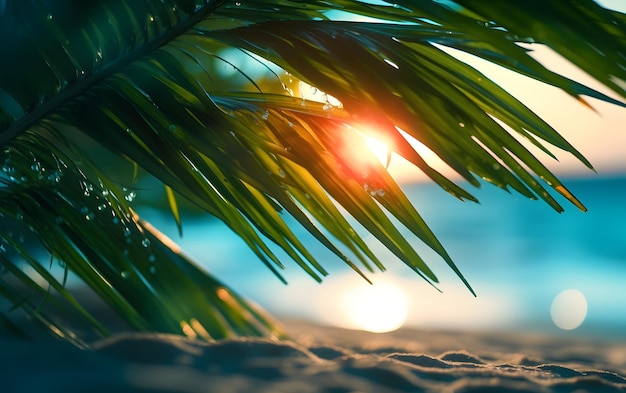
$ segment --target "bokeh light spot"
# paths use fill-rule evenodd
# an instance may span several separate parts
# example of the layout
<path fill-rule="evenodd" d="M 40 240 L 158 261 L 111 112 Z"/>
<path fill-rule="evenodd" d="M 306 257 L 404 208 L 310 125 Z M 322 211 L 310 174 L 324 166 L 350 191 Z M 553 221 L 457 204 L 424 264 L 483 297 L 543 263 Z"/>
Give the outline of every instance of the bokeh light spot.
<path fill-rule="evenodd" d="M 551 313 L 552 319 L 556 326 L 564 330 L 572 330 L 578 328 L 583 322 L 586 317 L 587 311 L 587 302 L 583 293 L 578 290 L 572 289 L 561 291 L 554 299 L 551 306 Z"/>

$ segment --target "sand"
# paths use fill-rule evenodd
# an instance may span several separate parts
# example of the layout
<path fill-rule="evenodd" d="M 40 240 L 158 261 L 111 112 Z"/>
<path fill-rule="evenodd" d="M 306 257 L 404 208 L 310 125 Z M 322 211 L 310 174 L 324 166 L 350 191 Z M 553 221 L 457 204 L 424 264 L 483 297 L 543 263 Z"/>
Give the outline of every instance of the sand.
<path fill-rule="evenodd" d="M 25 342 L 12 339 L 0 339 L 0 392 L 285 392 L 550 392 L 626 392 L 626 342 L 552 337 L 543 335 L 440 332 L 403 329 L 391 333 L 379 334 L 319 326 L 309 323 L 292 321 L 285 323 L 293 341 L 251 338 L 223 340 L 212 344 L 169 335 L 126 333 L 95 343 L 93 350 L 81 350 L 59 341 Z"/>

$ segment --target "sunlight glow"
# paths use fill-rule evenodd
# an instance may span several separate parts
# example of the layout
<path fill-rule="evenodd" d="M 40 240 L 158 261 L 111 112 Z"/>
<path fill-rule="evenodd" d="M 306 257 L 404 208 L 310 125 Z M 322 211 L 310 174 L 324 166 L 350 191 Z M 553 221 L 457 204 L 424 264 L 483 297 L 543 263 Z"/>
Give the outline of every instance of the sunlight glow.
<path fill-rule="evenodd" d="M 345 316 L 350 319 L 350 328 L 354 328 L 379 333 L 396 330 L 402 326 L 406 320 L 408 313 L 408 299 L 399 286 L 388 283 L 376 283 L 372 285 L 365 283 L 361 283 L 344 294 L 343 299 L 343 305 L 345 309 Z"/>
<path fill-rule="evenodd" d="M 560 292 L 554 299 L 551 308 L 551 313 L 552 319 L 556 326 L 564 330 L 573 330 L 580 326 L 586 318 L 587 310 L 587 302 L 583 293 L 574 289 L 570 289 Z"/>
<path fill-rule="evenodd" d="M 368 147 L 380 162 L 384 166 L 388 166 L 390 156 L 389 158 L 390 151 L 388 145 L 384 142 L 376 138 L 369 136 L 365 136 L 365 142 Z"/>

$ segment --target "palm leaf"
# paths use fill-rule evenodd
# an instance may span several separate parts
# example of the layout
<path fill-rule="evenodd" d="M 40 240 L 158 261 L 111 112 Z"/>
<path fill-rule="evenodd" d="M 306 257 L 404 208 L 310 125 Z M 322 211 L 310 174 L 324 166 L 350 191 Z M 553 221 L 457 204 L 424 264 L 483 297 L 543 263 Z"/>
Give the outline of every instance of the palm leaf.
<path fill-rule="evenodd" d="M 39 234 L 45 247 L 90 286 L 105 301 L 126 318 L 127 322 L 136 329 L 180 333 L 199 336 L 206 339 L 226 337 L 230 335 L 257 335 L 267 330 L 278 329 L 269 320 L 208 274 L 203 273 L 168 240 L 154 228 L 139 219 L 120 195 L 125 195 L 118 187 L 108 182 L 96 172 L 90 177 L 72 163 L 69 157 L 52 145 L 43 148 L 34 141 L 43 136 L 50 142 L 56 139 L 45 130 L 37 130 L 37 137 L 29 130 L 12 141 L 11 161 L 19 164 L 24 154 L 28 160 L 37 157 L 36 165 L 17 184 L 1 189 L 2 212 L 30 225 L 30 230 Z M 58 281 L 29 254 L 28 250 L 10 238 L 4 238 L 5 243 L 12 245 L 65 302 L 78 310 L 102 332 L 106 332 Z M 47 290 L 40 284 L 9 264 L 9 269 L 34 291 L 41 293 Z M 61 327 L 57 329 L 59 334 L 66 336 Z M 86 166 L 87 170 L 96 171 L 93 166 Z M 95 177 L 99 183 L 90 183 Z"/>
<path fill-rule="evenodd" d="M 50 252 L 136 328 L 181 333 L 210 339 L 235 334 L 265 334 L 278 331 L 277 325 L 194 264 L 156 230 L 133 212 L 131 199 L 80 141 L 94 141 L 160 180 L 166 188 L 170 210 L 182 232 L 178 196 L 186 199 L 227 224 L 278 277 L 284 266 L 269 244 L 276 244 L 313 278 L 320 281 L 327 271 L 292 232 L 287 217 L 293 218 L 334 254 L 367 279 L 362 269 L 385 268 L 340 210 L 339 205 L 409 267 L 431 284 L 438 281 L 434 273 L 396 226 L 403 225 L 440 256 L 472 291 L 454 262 L 382 164 L 366 148 L 363 135 L 385 138 L 394 152 L 407 159 L 449 193 L 462 200 L 477 201 L 471 194 L 431 167 L 411 146 L 407 137 L 422 142 L 475 187 L 483 180 L 563 209 L 549 187 L 582 210 L 586 209 L 522 142 L 523 138 L 554 159 L 553 147 L 572 154 L 591 168 L 591 164 L 544 120 L 487 77 L 450 54 L 447 48 L 464 51 L 559 88 L 589 106 L 583 95 L 619 105 L 625 104 L 551 71 L 532 58 L 524 44 L 537 43 L 549 46 L 625 98 L 626 62 L 623 14 L 606 10 L 590 1 L 572 3 L 556 0 L 502 6 L 478 1 L 435 2 L 403 0 L 392 5 L 347 1 L 165 1 L 51 2 L 37 0 L 7 3 L 1 14 L 3 61 L 0 65 L 0 143 L 4 144 L 0 209 L 8 223 L 23 222 Z M 2 258 L 9 280 L 0 281 L 0 294 L 14 304 L 36 314 L 49 329 L 70 338 L 74 331 L 39 310 L 36 299 L 23 295 L 47 293 L 41 283 Z M 50 285 L 60 306 L 75 311 L 102 334 L 106 330 L 64 288 L 64 279 L 57 279 L 22 245 L 2 231 L 3 247 L 8 247 Z M 260 76 L 246 71 L 223 54 L 234 49 L 265 70 Z M 340 105 L 307 99 L 298 91 L 306 83 L 339 100 Z M 331 18 L 330 10 L 372 18 L 366 22 L 349 22 Z M 234 69 L 235 75 L 225 80 L 219 73 L 220 66 Z"/>

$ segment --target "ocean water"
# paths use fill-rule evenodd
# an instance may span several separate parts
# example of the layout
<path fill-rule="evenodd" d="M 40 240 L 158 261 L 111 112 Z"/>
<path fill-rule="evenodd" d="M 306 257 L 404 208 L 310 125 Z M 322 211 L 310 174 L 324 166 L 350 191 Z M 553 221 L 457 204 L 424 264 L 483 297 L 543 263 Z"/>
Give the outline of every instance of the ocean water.
<path fill-rule="evenodd" d="M 140 214 L 178 242 L 186 252 L 213 274 L 243 295 L 282 318 L 302 318 L 331 325 L 358 327 L 348 314 L 354 306 L 344 300 L 352 293 L 366 303 L 363 312 L 375 319 L 394 317 L 376 313 L 376 307 L 387 309 L 400 302 L 405 308 L 401 317 L 403 325 L 420 328 L 479 330 L 517 330 L 626 338 L 626 175 L 563 178 L 564 183 L 588 208 L 589 212 L 582 213 L 562 198 L 557 198 L 567 210 L 559 215 L 542 201 L 532 201 L 518 194 L 509 193 L 487 184 L 479 189 L 468 189 L 480 200 L 480 204 L 459 201 L 430 183 L 407 184 L 403 186 L 406 193 L 457 264 L 478 295 L 474 298 L 440 258 L 404 232 L 440 278 L 439 291 L 430 286 L 370 237 L 367 242 L 380 255 L 388 270 L 370 275 L 374 285 L 370 286 L 298 227 L 293 229 L 331 273 L 319 285 L 284 255 L 288 285 L 282 284 L 229 229 L 215 220 L 183 219 L 184 237 L 179 239 L 172 219 L 164 213 L 148 209 L 140 210 Z M 374 304 L 359 290 L 363 287 L 392 287 L 401 293 L 401 297 L 392 297 L 382 306 Z M 566 329 L 558 328 L 559 318 L 574 319 L 565 323 Z"/>

